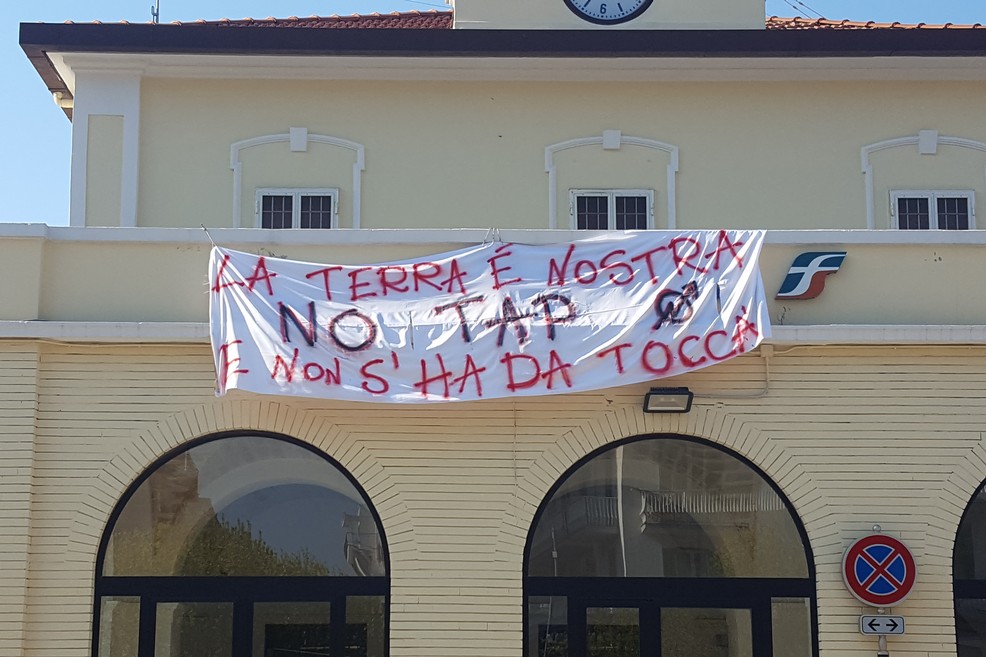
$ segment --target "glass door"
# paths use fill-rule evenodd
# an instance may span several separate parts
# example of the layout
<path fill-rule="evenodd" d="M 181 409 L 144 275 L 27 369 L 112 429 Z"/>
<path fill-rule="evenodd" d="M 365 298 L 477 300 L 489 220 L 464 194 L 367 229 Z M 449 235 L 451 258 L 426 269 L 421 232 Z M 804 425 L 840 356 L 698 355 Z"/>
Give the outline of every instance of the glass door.
<path fill-rule="evenodd" d="M 189 596 L 189 600 L 175 600 L 180 596 L 106 597 L 102 599 L 101 620 L 110 631 L 102 631 L 95 657 L 387 657 L 386 614 L 386 597 L 382 595 L 340 595 L 325 599 L 291 600 L 286 594 L 277 599 L 278 592 L 270 590 L 224 596 L 221 582 L 213 595 Z"/>
<path fill-rule="evenodd" d="M 756 631 L 755 610 L 747 608 L 677 607 L 662 607 L 653 601 L 633 603 L 626 601 L 570 600 L 566 603 L 567 618 L 563 621 L 556 617 L 554 624 L 539 623 L 538 637 L 530 636 L 531 646 L 537 650 L 536 657 L 768 657 L 772 654 L 769 635 Z"/>
<path fill-rule="evenodd" d="M 762 648 L 754 653 L 751 609 L 695 608 L 661 608 L 660 613 L 660 657 L 753 657 L 757 655 L 770 655 Z"/>
<path fill-rule="evenodd" d="M 328 657 L 331 653 L 331 602 L 264 602 L 253 604 L 252 657 L 297 657 L 301 655 L 315 657 Z"/>
<path fill-rule="evenodd" d="M 252 643 L 250 657 L 384 657 L 386 652 L 385 617 L 385 596 L 363 595 L 350 595 L 331 603 L 327 601 L 299 602 L 258 602 L 253 605 Z"/>
<path fill-rule="evenodd" d="M 641 657 L 641 611 L 639 607 L 586 607 L 586 637 L 585 644 L 587 657 Z"/>
<path fill-rule="evenodd" d="M 160 602 L 155 605 L 154 614 L 154 622 L 153 657 L 233 657 L 234 617 L 233 604 L 226 602 Z"/>

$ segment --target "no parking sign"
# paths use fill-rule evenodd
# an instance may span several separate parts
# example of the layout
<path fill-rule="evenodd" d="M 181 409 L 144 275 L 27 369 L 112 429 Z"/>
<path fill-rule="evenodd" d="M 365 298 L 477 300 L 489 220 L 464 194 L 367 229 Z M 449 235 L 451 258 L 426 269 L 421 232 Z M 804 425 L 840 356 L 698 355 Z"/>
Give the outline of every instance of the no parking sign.
<path fill-rule="evenodd" d="M 904 601 L 912 590 L 916 576 L 916 565 L 910 550 L 899 540 L 883 534 L 872 534 L 858 540 L 849 547 L 843 558 L 842 571 L 845 584 L 854 597 L 865 604 L 876 607 L 891 607 Z"/>

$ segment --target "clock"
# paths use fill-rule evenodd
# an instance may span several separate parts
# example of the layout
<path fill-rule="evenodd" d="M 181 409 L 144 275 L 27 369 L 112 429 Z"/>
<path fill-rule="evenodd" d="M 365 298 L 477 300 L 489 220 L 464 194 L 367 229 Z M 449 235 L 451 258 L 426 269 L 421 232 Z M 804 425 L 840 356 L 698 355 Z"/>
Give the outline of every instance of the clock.
<path fill-rule="evenodd" d="M 592 23 L 607 25 L 626 22 L 634 19 L 644 12 L 651 4 L 653 0 L 563 0 L 569 9 L 581 18 Z"/>

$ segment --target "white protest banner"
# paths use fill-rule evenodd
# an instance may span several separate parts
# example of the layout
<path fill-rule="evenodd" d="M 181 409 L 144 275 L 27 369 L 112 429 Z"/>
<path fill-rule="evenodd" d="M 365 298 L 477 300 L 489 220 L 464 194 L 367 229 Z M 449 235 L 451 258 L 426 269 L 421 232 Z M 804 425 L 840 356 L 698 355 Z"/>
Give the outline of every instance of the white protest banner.
<path fill-rule="evenodd" d="M 547 246 L 489 243 L 401 263 L 353 266 L 306 263 L 213 248 L 210 265 L 210 319 L 219 395 L 234 388 L 258 393 L 377 402 L 419 402 L 452 401 L 584 391 L 659 379 L 715 364 L 753 349 L 771 331 L 758 263 L 764 233 L 757 231 L 650 232 L 621 234 Z"/>

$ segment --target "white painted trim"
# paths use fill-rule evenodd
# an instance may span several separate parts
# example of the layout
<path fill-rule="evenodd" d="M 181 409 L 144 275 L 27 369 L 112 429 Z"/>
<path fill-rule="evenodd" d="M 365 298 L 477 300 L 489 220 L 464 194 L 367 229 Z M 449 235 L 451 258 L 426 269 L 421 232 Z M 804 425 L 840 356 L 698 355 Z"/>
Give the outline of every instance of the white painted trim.
<path fill-rule="evenodd" d="M 301 127 L 293 127 L 289 129 L 290 141 L 290 152 L 307 152 L 308 144 L 308 129 Z"/>
<path fill-rule="evenodd" d="M 618 130 L 604 130 L 602 136 L 602 148 L 605 150 L 619 150 L 621 146 L 622 132 Z"/>
<path fill-rule="evenodd" d="M 918 134 L 918 152 L 922 155 L 933 155 L 937 154 L 938 146 L 938 140 L 939 134 L 937 130 L 921 130 Z"/>
<path fill-rule="evenodd" d="M 32 339 L 77 342 L 137 342 L 187 342 L 200 343 L 209 341 L 209 325 L 205 322 L 99 322 L 74 321 L 0 321 L 0 339 Z"/>
<path fill-rule="evenodd" d="M 841 230 L 824 230 L 767 230 L 765 243 L 770 244 L 801 245 L 820 245 L 843 246 L 855 245 L 908 246 L 929 245 L 986 246 L 986 231 L 979 230 L 961 231 L 935 231 L 934 233 L 922 231 L 900 231 L 855 229 Z"/>
<path fill-rule="evenodd" d="M 477 244 L 488 238 L 488 228 L 431 229 L 337 229 L 330 231 L 274 231 L 258 229 L 210 228 L 211 237 L 223 246 L 330 245 L 435 245 L 440 248 L 448 245 Z M 775 245 L 808 246 L 822 245 L 834 247 L 855 245 L 859 246 L 950 245 L 969 247 L 986 247 L 986 230 L 952 231 L 898 231 L 853 229 L 827 230 L 767 230 L 765 243 Z M 0 239 L 43 239 L 62 242 L 211 245 L 209 237 L 201 228 L 177 228 L 139 227 L 135 228 L 50 226 L 43 224 L 12 224 L 0 222 Z M 608 231 L 589 231 L 534 229 L 501 229 L 500 234 L 502 241 L 529 244 L 549 244 L 585 239 Z M 676 231 L 654 231 L 676 235 Z"/>
<path fill-rule="evenodd" d="M 873 344 L 900 345 L 986 345 L 986 325 L 825 325 L 783 326 L 773 325 L 772 330 L 773 337 L 766 342 L 778 345 L 861 345 Z"/>
<path fill-rule="evenodd" d="M 876 229 L 875 216 L 875 196 L 872 165 L 869 159 L 872 154 L 881 151 L 906 146 L 915 146 L 920 148 L 922 144 L 922 133 L 925 137 L 924 142 L 926 147 L 929 133 L 934 131 L 921 131 L 916 135 L 886 140 L 866 145 L 861 148 L 861 165 L 864 176 L 866 207 L 867 229 Z M 986 152 L 986 143 L 959 137 L 937 135 L 937 146 L 946 145 Z M 984 179 L 986 179 L 986 167 L 984 167 Z"/>
<path fill-rule="evenodd" d="M 969 226 L 968 230 L 976 229 L 975 190 L 919 189 L 900 189 L 890 191 L 890 219 L 889 228 L 896 229 L 899 225 L 899 220 L 896 216 L 897 212 L 898 200 L 902 198 L 928 198 L 929 206 L 929 231 L 945 230 L 938 228 L 938 214 L 937 201 L 940 197 L 953 198 L 966 198 L 969 216 L 968 221 Z"/>
<path fill-rule="evenodd" d="M 240 152 L 245 149 L 257 146 L 283 142 L 292 143 L 291 132 L 287 133 L 261 136 L 234 142 L 230 148 L 230 167 L 233 172 L 233 228 L 240 228 L 242 211 L 242 164 L 240 160 Z M 359 229 L 361 221 L 361 176 L 365 168 L 365 149 L 363 144 L 327 135 L 307 134 L 307 143 L 315 142 L 343 148 L 353 151 L 357 157 L 353 165 L 352 194 L 352 229 Z"/>
<path fill-rule="evenodd" d="M 986 325 L 826 325 L 776 326 L 772 328 L 773 336 L 766 344 L 783 345 L 986 345 Z M 97 322 L 75 321 L 9 321 L 0 321 L 0 339 L 28 339 L 92 343 L 209 343 L 209 325 L 205 322 Z"/>
<path fill-rule="evenodd" d="M 69 225 L 73 227 L 84 227 L 86 220 L 87 156 L 89 113 L 85 108 L 85 95 L 80 99 L 76 99 L 73 113 L 71 145 Z"/>
<path fill-rule="evenodd" d="M 134 71 L 100 72 L 77 70 L 73 115 L 69 222 L 71 226 L 87 226 L 86 203 L 89 117 L 98 115 L 121 116 L 123 120 L 123 142 L 121 156 L 121 171 L 120 226 L 129 227 L 136 226 L 139 180 L 140 88 L 140 74 Z"/>
<path fill-rule="evenodd" d="M 626 189 L 580 188 L 569 190 L 569 220 L 568 229 L 578 230 L 576 207 L 578 197 L 585 196 L 607 196 L 607 220 L 611 217 L 615 222 L 616 216 L 615 201 L 616 197 L 645 197 L 647 202 L 647 230 L 654 229 L 654 201 L 655 191 L 647 189 Z M 615 228 L 608 228 L 614 231 Z"/>
<path fill-rule="evenodd" d="M 120 209 L 121 215 L 120 226 L 137 226 L 140 153 L 139 149 L 140 135 L 140 114 L 141 110 L 140 99 L 140 78 L 136 77 L 133 85 L 130 90 L 132 96 L 124 117 L 121 190 Z"/>
<path fill-rule="evenodd" d="M 102 53 L 56 52 L 52 49 L 47 53 L 69 87 L 73 89 L 73 67 L 96 67 L 143 66 L 150 77 L 189 79 L 231 79 L 431 81 L 499 81 L 660 82 L 821 81 L 845 82 L 854 80 L 897 81 L 985 81 L 984 57 L 772 57 L 505 57 L 386 57 L 376 56 L 244 55 L 137 53 Z"/>
<path fill-rule="evenodd" d="M 332 213 L 330 229 L 338 229 L 338 213 L 340 193 L 337 188 L 257 188 L 255 195 L 255 210 L 254 215 L 255 219 L 254 228 L 262 228 L 261 221 L 261 209 L 262 197 L 270 195 L 291 196 L 293 200 L 292 211 L 292 227 L 287 230 L 310 230 L 300 228 L 301 208 L 300 198 L 304 196 L 330 196 L 332 200 Z"/>
<path fill-rule="evenodd" d="M 614 131 L 606 130 L 601 136 L 577 138 L 550 145 L 545 148 L 545 170 L 548 174 L 548 228 L 553 229 L 558 228 L 557 215 L 557 174 L 554 162 L 554 157 L 556 153 L 569 149 L 595 145 L 602 147 L 612 139 Z M 679 166 L 679 150 L 677 146 L 651 139 L 620 134 L 620 146 L 627 144 L 660 150 L 669 154 L 670 159 L 667 169 L 667 228 L 672 230 L 676 228 L 676 176 Z"/>

